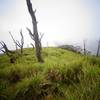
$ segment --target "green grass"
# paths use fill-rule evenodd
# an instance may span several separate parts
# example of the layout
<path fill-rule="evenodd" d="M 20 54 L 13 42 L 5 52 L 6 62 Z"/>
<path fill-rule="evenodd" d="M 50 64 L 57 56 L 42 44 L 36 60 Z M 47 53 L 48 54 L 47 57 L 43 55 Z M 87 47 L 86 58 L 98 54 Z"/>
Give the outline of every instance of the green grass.
<path fill-rule="evenodd" d="M 32 48 L 24 49 L 24 53 L 23 56 L 19 57 L 14 64 L 9 63 L 9 58 L 5 55 L 0 55 L 0 100 L 100 100 L 100 60 L 99 56 L 98 58 L 94 56 L 86 56 L 69 51 L 63 49 L 57 48 L 52 48 L 54 47 L 50 48 L 43 48 L 42 53 L 43 59 L 44 57 L 44 63 L 38 63 L 36 59 L 34 54 L 34 50 Z"/>

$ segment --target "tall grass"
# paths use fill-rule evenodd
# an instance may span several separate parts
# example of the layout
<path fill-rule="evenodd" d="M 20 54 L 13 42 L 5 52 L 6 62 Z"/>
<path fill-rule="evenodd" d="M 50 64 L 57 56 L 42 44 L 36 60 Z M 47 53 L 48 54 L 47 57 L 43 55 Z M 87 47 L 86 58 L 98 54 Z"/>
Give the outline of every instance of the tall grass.
<path fill-rule="evenodd" d="M 9 63 L 9 58 L 5 55 L 0 56 L 0 100 L 100 100 L 100 58 L 98 57 L 99 58 L 92 56 L 86 56 L 69 51 L 58 48 L 44 48 L 42 54 L 44 58 L 45 62 L 44 63 L 40 63 L 36 62 L 36 60 L 33 49 L 29 48 L 30 49 L 24 49 L 24 55 L 17 59 L 16 63 L 12 64 Z"/>

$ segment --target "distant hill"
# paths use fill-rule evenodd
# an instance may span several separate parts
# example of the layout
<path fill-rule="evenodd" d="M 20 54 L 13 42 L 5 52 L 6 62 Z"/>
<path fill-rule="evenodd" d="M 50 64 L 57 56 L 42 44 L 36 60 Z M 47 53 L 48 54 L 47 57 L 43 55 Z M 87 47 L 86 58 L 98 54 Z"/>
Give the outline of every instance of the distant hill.
<path fill-rule="evenodd" d="M 82 53 L 82 48 L 79 46 L 67 45 L 59 45 L 61 46 L 57 46 L 60 48 L 72 51 L 78 53 Z"/>

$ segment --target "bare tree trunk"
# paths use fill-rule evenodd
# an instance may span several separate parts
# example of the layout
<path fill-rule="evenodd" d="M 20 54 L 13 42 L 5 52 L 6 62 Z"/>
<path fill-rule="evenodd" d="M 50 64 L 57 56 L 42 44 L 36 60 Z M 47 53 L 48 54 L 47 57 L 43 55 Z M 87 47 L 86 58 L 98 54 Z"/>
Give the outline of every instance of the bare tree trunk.
<path fill-rule="evenodd" d="M 32 6 L 32 5 L 30 1 L 31 0 L 26 0 L 29 13 L 30 13 L 32 19 L 33 29 L 33 34 L 32 35 L 34 39 L 35 43 L 35 51 L 38 62 L 43 62 L 43 60 L 41 56 L 41 47 L 39 37 L 37 26 L 37 21 L 35 15 L 36 9 L 34 12 Z"/>
<path fill-rule="evenodd" d="M 100 46 L 100 41 L 99 39 L 98 44 L 97 52 L 96 56 L 99 56 Z"/>
<path fill-rule="evenodd" d="M 20 42 L 19 46 L 21 49 L 21 54 L 23 54 L 23 50 L 24 42 L 24 37 L 22 33 L 22 29 L 20 32 L 21 38 L 21 44 Z"/>
<path fill-rule="evenodd" d="M 83 41 L 84 45 L 84 50 L 83 48 L 84 52 L 84 55 L 86 55 L 86 44 L 85 40 Z"/>

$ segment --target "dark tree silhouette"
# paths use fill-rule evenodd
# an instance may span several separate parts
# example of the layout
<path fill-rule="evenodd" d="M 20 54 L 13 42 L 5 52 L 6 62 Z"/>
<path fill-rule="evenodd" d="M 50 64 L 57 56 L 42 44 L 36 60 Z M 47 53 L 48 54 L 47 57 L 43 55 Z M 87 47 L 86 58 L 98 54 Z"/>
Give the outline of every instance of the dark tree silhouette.
<path fill-rule="evenodd" d="M 12 51 L 8 49 L 7 45 L 2 41 L 0 42 L 1 46 L 0 51 L 1 51 L 7 55 L 10 59 L 10 62 L 13 63 L 17 60 L 16 59 L 13 55 L 15 52 Z"/>
<path fill-rule="evenodd" d="M 9 32 L 12 38 L 14 43 L 15 43 L 16 48 L 16 52 L 18 48 L 19 47 L 21 51 L 21 54 L 23 54 L 23 50 L 24 42 L 24 38 L 22 32 L 22 30 L 20 30 L 21 39 L 20 43 L 19 41 L 14 39 L 13 34 L 12 36 L 11 32 Z"/>
<path fill-rule="evenodd" d="M 87 51 L 86 48 L 86 41 L 84 39 L 83 44 L 84 47 L 83 50 L 85 56 Z"/>
<path fill-rule="evenodd" d="M 41 40 L 43 36 L 42 34 L 40 38 L 39 37 L 37 26 L 37 22 L 35 14 L 36 10 L 34 11 L 33 12 L 32 3 L 29 1 L 31 0 L 26 0 L 27 5 L 29 13 L 31 17 L 33 26 L 33 34 L 29 28 L 26 29 L 29 31 L 29 34 L 33 41 L 35 41 L 35 51 L 38 62 L 43 62 L 43 60 L 41 54 Z"/>
<path fill-rule="evenodd" d="M 100 46 L 100 41 L 99 39 L 98 44 L 97 52 L 96 56 L 99 56 Z"/>

